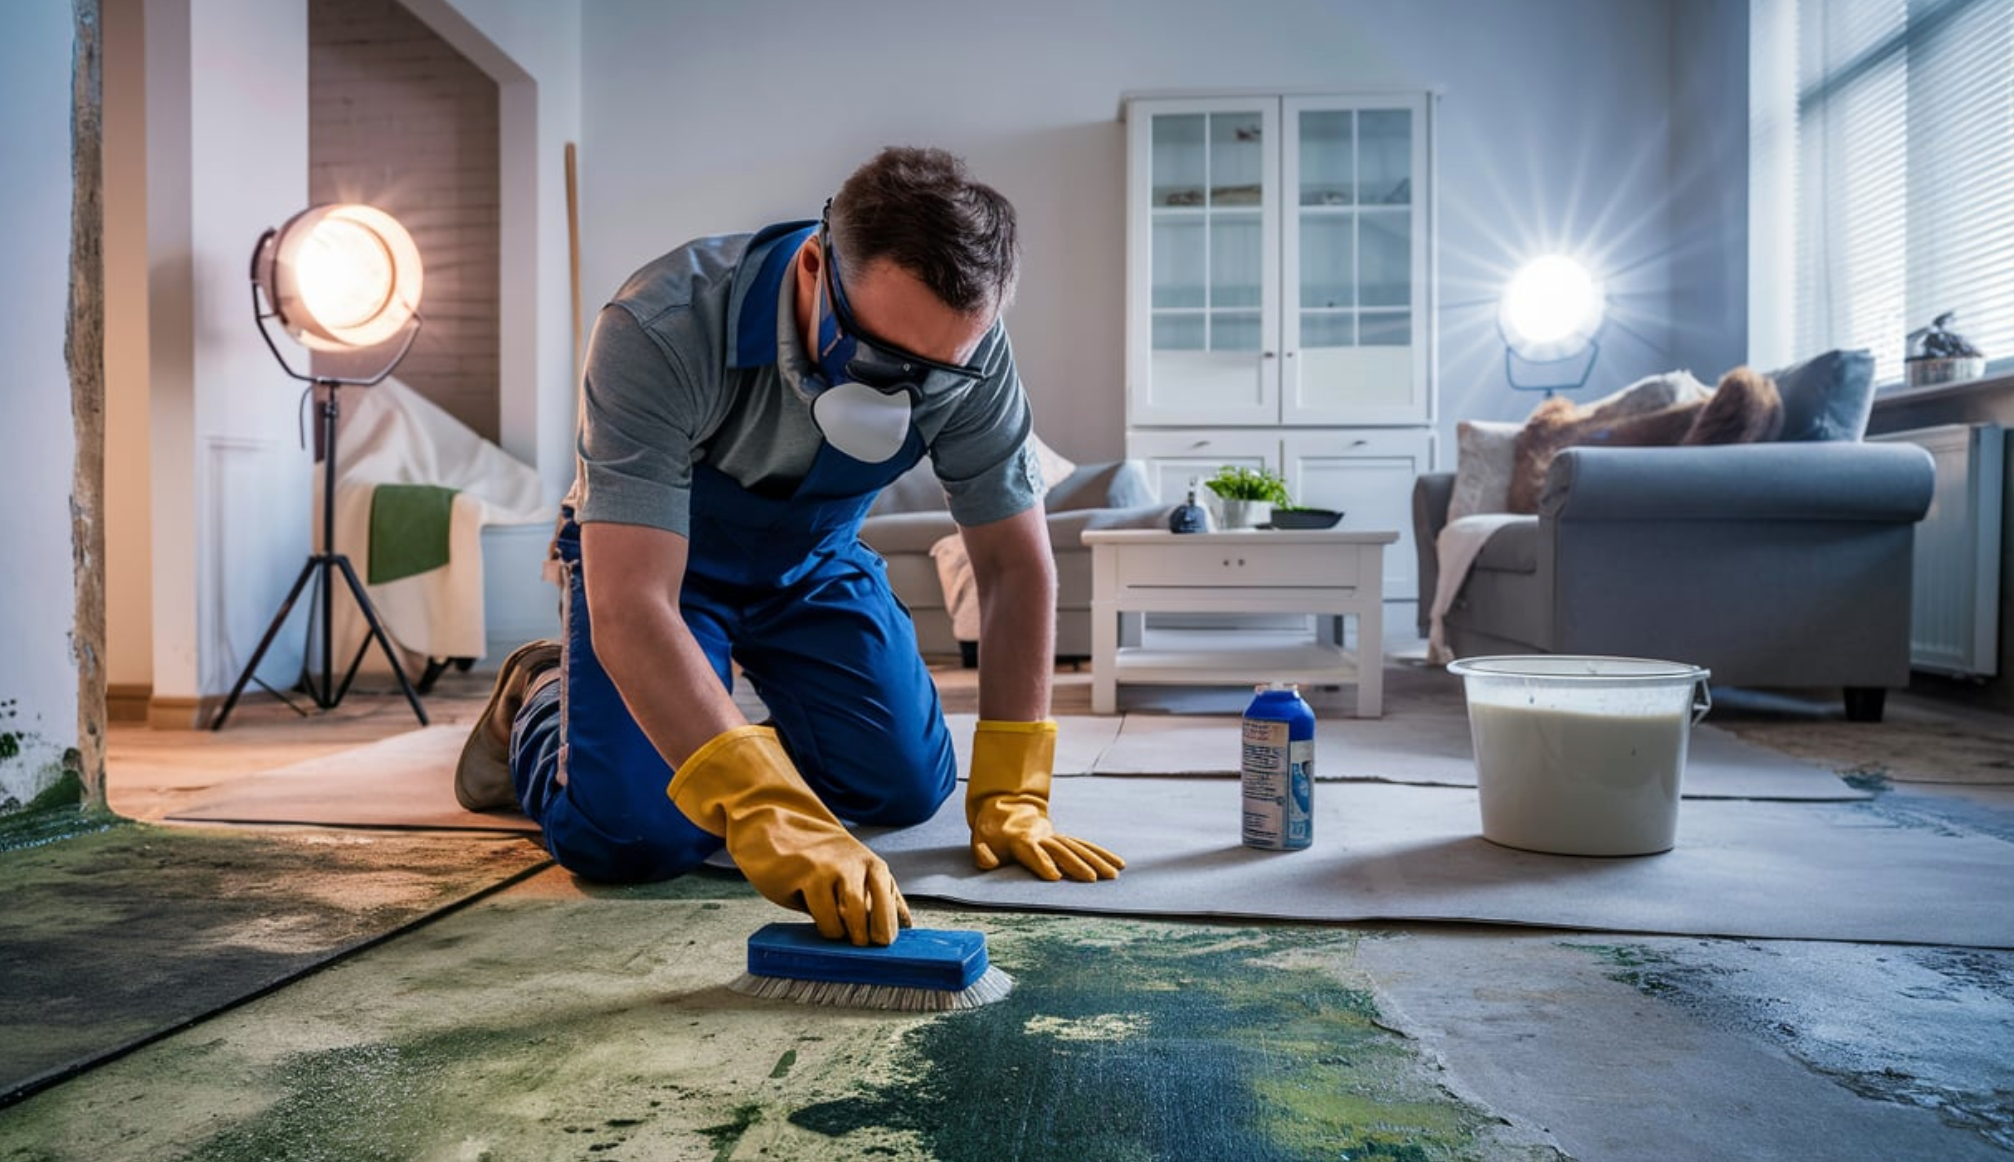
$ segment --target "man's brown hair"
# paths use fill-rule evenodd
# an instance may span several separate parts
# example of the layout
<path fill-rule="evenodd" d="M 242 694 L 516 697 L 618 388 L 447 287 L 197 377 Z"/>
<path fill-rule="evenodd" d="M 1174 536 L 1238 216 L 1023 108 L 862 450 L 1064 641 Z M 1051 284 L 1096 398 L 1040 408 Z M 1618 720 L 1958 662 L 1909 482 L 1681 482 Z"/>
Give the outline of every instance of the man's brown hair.
<path fill-rule="evenodd" d="M 888 146 L 849 177 L 833 199 L 830 216 L 832 244 L 839 256 L 842 284 L 847 270 L 859 270 L 877 260 L 887 260 L 918 277 L 939 300 L 960 313 L 1004 312 L 1014 295 L 1019 259 L 1015 210 L 997 190 L 973 179 L 962 160 L 943 149 Z"/>

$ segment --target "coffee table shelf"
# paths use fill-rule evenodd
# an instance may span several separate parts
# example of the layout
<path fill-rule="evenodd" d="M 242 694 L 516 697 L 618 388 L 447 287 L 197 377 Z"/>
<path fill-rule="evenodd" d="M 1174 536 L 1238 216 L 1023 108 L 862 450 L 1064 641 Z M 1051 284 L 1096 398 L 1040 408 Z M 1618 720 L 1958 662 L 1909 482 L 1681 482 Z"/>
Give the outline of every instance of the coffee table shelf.
<path fill-rule="evenodd" d="M 1148 529 L 1087 530 L 1082 537 L 1093 553 L 1093 711 L 1100 714 L 1116 711 L 1118 684 L 1216 685 L 1280 680 L 1311 685 L 1355 684 L 1359 717 L 1378 717 L 1382 710 L 1382 553 L 1398 533 L 1324 530 L 1252 530 L 1191 534 Z M 1155 612 L 1332 615 L 1356 620 L 1357 651 L 1353 654 L 1340 643 L 1226 629 L 1207 645 L 1195 633 L 1183 634 L 1178 645 L 1120 643 L 1120 615 Z"/>

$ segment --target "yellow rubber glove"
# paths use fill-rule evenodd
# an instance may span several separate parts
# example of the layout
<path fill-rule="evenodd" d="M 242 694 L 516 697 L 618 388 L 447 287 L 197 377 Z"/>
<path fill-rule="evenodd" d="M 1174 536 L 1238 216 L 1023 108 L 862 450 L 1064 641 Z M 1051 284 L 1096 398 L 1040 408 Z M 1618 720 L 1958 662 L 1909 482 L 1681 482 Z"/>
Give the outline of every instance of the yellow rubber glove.
<path fill-rule="evenodd" d="M 1056 833 L 1047 814 L 1057 730 L 1054 721 L 1030 722 L 980 720 L 976 728 L 966 807 L 975 864 L 981 870 L 994 870 L 1009 855 L 1043 880 L 1056 881 L 1064 876 L 1084 882 L 1115 878 L 1126 864 L 1119 856 L 1093 843 Z"/>
<path fill-rule="evenodd" d="M 695 825 L 721 838 L 738 867 L 762 895 L 781 906 L 809 913 L 821 935 L 859 945 L 892 943 L 900 927 L 911 923 L 909 911 L 886 864 L 846 830 L 797 773 L 772 728 L 745 725 L 725 731 L 700 747 L 677 771 L 667 790 L 672 801 Z"/>

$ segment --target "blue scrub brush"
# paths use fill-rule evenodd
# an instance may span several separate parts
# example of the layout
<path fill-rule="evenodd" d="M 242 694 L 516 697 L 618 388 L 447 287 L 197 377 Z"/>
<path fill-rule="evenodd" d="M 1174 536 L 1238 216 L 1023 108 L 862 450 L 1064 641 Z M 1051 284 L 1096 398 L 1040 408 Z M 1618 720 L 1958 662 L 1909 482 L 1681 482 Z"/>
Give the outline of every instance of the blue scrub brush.
<path fill-rule="evenodd" d="M 821 937 L 812 923 L 777 923 L 768 924 L 750 937 L 747 948 L 747 972 L 729 986 L 733 991 L 766 999 L 790 1000 L 802 1003 L 911 1012 L 939 1012 L 971 1009 L 1006 998 L 1014 986 L 1008 974 L 989 965 L 983 933 L 967 930 L 902 929 L 891 945 L 862 947 Z"/>

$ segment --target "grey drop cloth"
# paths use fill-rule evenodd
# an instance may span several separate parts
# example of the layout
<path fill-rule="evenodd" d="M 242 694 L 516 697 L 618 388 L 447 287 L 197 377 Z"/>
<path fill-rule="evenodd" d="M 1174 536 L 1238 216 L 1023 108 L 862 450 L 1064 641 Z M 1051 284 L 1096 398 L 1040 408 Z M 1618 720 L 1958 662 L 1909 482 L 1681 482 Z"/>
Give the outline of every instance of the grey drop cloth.
<path fill-rule="evenodd" d="M 1059 829 L 1107 845 L 1129 861 L 1120 879 L 1095 884 L 1045 883 L 1018 869 L 979 874 L 971 864 L 961 796 L 954 796 L 932 821 L 916 828 L 873 836 L 869 843 L 888 860 L 906 894 L 959 903 L 1070 912 L 1351 921 L 1398 920 L 1471 921 L 1616 932 L 2014 947 L 2014 846 L 1997 838 L 1883 812 L 1878 802 L 1819 803 L 1689 800 L 1681 805 L 1677 846 L 1663 855 L 1618 859 L 1551 856 L 1502 848 L 1481 839 L 1477 796 L 1473 790 L 1355 782 L 1325 783 L 1316 789 L 1314 847 L 1294 854 L 1247 850 L 1239 842 L 1240 788 L 1235 780 L 1089 778 L 1058 784 L 1052 808 Z"/>

